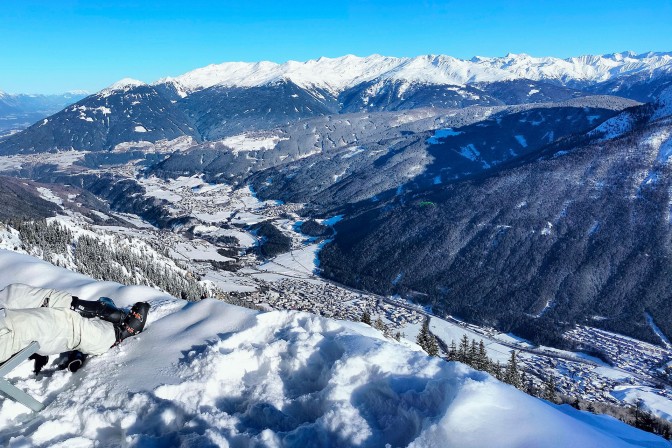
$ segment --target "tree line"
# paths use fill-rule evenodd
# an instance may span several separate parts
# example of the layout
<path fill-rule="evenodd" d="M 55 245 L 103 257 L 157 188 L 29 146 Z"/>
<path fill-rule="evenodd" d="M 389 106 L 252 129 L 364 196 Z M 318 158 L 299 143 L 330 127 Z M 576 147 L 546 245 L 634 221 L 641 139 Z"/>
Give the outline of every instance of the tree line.
<path fill-rule="evenodd" d="M 640 398 L 634 405 L 619 405 L 608 403 L 585 400 L 579 397 L 566 395 L 559 392 L 554 376 L 551 372 L 540 382 L 533 379 L 533 375 L 527 373 L 519 366 L 517 352 L 511 349 L 509 358 L 505 366 L 489 358 L 483 340 L 468 339 L 466 333 L 457 344 L 453 339 L 446 355 L 447 360 L 461 362 L 470 366 L 475 369 L 489 373 L 499 380 L 513 386 L 529 395 L 557 404 L 568 404 L 577 409 L 597 414 L 606 414 L 639 429 L 659 435 L 667 439 L 672 438 L 672 422 L 656 416 L 645 408 L 644 403 Z M 418 343 L 430 356 L 439 356 L 439 350 L 436 338 L 429 330 L 428 320 L 426 320 L 417 338 Z"/>
<path fill-rule="evenodd" d="M 67 267 L 98 280 L 109 281 L 126 284 L 151 286 L 184 300 L 195 301 L 207 296 L 217 295 L 226 296 L 199 282 L 200 278 L 187 270 L 168 257 L 167 251 L 163 248 L 134 244 L 131 239 L 115 235 L 111 236 L 112 240 L 109 244 L 94 236 L 84 235 L 77 235 L 59 223 L 42 220 L 27 221 L 11 220 L 5 224 L 19 232 L 23 250 L 59 266 L 67 265 Z M 157 259 L 157 255 L 164 259 Z"/>

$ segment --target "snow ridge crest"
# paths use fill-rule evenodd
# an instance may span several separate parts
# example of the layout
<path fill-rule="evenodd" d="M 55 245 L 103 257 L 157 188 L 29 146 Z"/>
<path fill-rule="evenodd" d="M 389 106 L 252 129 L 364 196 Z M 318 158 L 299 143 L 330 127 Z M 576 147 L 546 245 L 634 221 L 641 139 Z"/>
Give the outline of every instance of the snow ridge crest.
<path fill-rule="evenodd" d="M 601 82 L 620 76 L 642 72 L 652 73 L 656 71 L 672 72 L 672 53 L 645 53 L 638 55 L 632 51 L 605 55 L 587 55 L 564 59 L 553 57 L 535 57 L 525 54 L 508 54 L 503 57 L 476 57 L 466 60 L 444 55 L 424 55 L 411 58 L 388 57 L 376 54 L 366 57 L 348 55 L 336 58 L 322 57 L 304 62 L 290 61 L 279 63 L 266 61 L 254 62 L 228 62 L 208 65 L 176 77 L 159 79 L 155 84 L 159 84 L 176 81 L 188 91 L 195 91 L 218 85 L 230 87 L 249 87 L 265 85 L 280 80 L 289 80 L 304 88 L 318 88 L 337 93 L 360 83 L 375 80 L 385 80 L 447 85 L 462 85 L 480 82 L 508 81 L 517 79 L 546 80 L 563 83 L 575 81 Z"/>

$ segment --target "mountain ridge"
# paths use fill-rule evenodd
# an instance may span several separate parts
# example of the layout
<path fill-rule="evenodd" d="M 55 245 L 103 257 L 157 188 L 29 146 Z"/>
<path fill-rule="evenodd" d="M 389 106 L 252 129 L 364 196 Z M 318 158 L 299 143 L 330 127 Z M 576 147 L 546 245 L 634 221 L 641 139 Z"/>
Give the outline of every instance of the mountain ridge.
<path fill-rule="evenodd" d="M 602 55 L 586 55 L 564 59 L 553 57 L 534 57 L 524 53 L 516 54 L 510 53 L 503 57 L 476 57 L 469 59 L 461 59 L 446 55 L 424 55 L 408 58 L 384 56 L 376 54 L 364 57 L 349 55 L 336 58 L 323 57 L 302 62 L 292 60 L 282 63 L 266 61 L 250 62 L 225 62 L 196 69 L 175 77 L 161 78 L 152 84 L 176 83 L 191 91 L 199 90 L 217 85 L 245 87 L 262 85 L 281 79 L 288 79 L 300 86 L 324 88 L 337 94 L 357 84 L 377 79 L 404 80 L 432 84 L 463 85 L 479 82 L 507 81 L 516 79 L 553 80 L 562 83 L 582 81 L 601 82 L 623 75 L 663 69 L 667 71 L 672 70 L 672 52 L 648 52 L 636 55 L 632 51 Z"/>

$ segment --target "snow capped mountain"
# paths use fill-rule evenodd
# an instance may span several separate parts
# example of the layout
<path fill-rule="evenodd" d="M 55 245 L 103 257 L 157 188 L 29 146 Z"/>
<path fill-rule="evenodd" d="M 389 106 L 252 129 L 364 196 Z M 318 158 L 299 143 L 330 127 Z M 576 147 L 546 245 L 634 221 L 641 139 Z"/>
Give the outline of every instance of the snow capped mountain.
<path fill-rule="evenodd" d="M 524 54 L 512 54 L 496 58 L 477 57 L 467 60 L 441 55 L 427 55 L 410 58 L 400 58 L 375 55 L 364 57 L 349 55 L 337 58 L 321 58 L 304 62 L 290 61 L 281 64 L 265 61 L 252 63 L 231 62 L 203 67 L 173 78 L 164 78 L 150 85 L 126 77 L 43 122 L 38 122 L 25 131 L 0 141 L 0 153 L 37 152 L 55 149 L 74 149 L 96 150 L 111 149 L 120 143 L 191 137 L 197 141 L 213 141 L 252 130 L 261 131 L 289 125 L 297 121 L 335 114 L 404 110 L 425 108 L 452 109 L 474 106 L 499 106 L 561 101 L 598 94 L 616 96 L 644 102 L 652 101 L 660 91 L 672 84 L 672 53 L 616 54 L 562 59 L 549 57 L 537 58 Z M 13 114 L 17 109 L 0 97 L 0 107 Z M 111 111 L 95 116 L 88 114 L 88 110 Z"/>
<path fill-rule="evenodd" d="M 10 374 L 11 381 L 47 405 L 35 419 L 24 406 L 6 399 L 0 400 L 0 442 L 2 446 L 217 446 L 302 447 L 306 446 L 363 447 L 401 446 L 418 447 L 444 446 L 475 447 L 669 447 L 664 439 L 633 428 L 610 417 L 581 412 L 566 405 L 557 406 L 529 396 L 463 364 L 428 357 L 411 344 L 393 343 L 365 324 L 333 320 L 302 312 L 276 311 L 261 313 L 209 299 L 194 303 L 179 300 L 151 288 L 96 281 L 25 255 L 0 250 L 0 289 L 12 281 L 65 290 L 88 300 L 107 295 L 122 307 L 142 299 L 152 304 L 146 331 L 99 356 L 90 358 L 84 368 L 74 374 L 56 368 L 52 359 L 40 376 L 34 376 L 26 362 Z"/>
<path fill-rule="evenodd" d="M 87 93 L 77 92 L 67 92 L 63 94 L 54 94 L 50 95 L 36 94 L 10 94 L 0 90 L 0 137 L 6 132 L 13 134 L 50 115 L 59 111 L 64 107 L 81 99 L 87 95 Z"/>
<path fill-rule="evenodd" d="M 126 91 L 132 89 L 136 87 L 148 85 L 141 81 L 131 78 L 124 78 L 103 89 L 100 94 L 108 96 L 115 92 L 122 91 Z"/>
<path fill-rule="evenodd" d="M 231 62 L 209 66 L 191 71 L 175 78 L 167 78 L 157 81 L 157 84 L 172 81 L 176 81 L 190 91 L 199 90 L 217 85 L 231 87 L 249 87 L 265 85 L 276 81 L 289 80 L 301 87 L 324 89 L 333 93 L 337 93 L 349 87 L 375 78 L 399 65 L 401 60 L 397 58 L 375 55 L 364 58 L 349 55 L 339 58 L 321 58 L 305 62 L 289 61 L 281 64 L 265 61 L 253 63 L 239 62 Z"/>
<path fill-rule="evenodd" d="M 64 93 L 64 96 L 82 98 L 86 96 L 90 95 L 90 92 L 86 90 L 71 90 Z"/>
<path fill-rule="evenodd" d="M 629 52 L 596 56 L 589 55 L 564 59 L 549 57 L 536 58 L 526 54 L 509 54 L 503 57 L 477 57 L 465 60 L 443 55 L 427 55 L 410 58 L 400 58 L 375 55 L 364 57 L 349 55 L 338 58 L 321 58 L 304 62 L 290 61 L 281 64 L 265 61 L 252 63 L 242 62 L 228 62 L 197 69 L 177 77 L 160 79 L 156 84 L 176 81 L 188 91 L 200 90 L 217 85 L 232 87 L 248 87 L 264 85 L 279 80 L 289 80 L 302 87 L 325 89 L 333 93 L 338 93 L 358 84 L 376 79 L 445 85 L 464 85 L 472 83 L 506 81 L 519 79 L 542 80 L 564 83 L 579 82 L 603 82 L 614 77 L 642 72 L 652 73 L 657 70 L 672 71 L 672 53 L 646 53 L 639 55 Z"/>

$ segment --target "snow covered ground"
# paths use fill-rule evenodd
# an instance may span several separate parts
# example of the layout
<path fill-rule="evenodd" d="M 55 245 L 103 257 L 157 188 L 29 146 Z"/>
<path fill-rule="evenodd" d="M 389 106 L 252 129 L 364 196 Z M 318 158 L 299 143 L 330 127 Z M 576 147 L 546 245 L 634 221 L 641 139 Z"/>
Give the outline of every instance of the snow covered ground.
<path fill-rule="evenodd" d="M 6 400 L 0 401 L 0 444 L 11 447 L 170 446 L 354 446 L 562 447 L 667 447 L 668 442 L 609 418 L 539 401 L 466 366 L 428 357 L 413 347 L 384 339 L 379 332 L 363 324 L 325 319 L 307 313 L 280 311 L 261 313 L 211 300 L 189 304 L 147 287 L 126 287 L 113 283 L 96 281 L 21 254 L 0 250 L 0 288 L 13 281 L 67 290 L 86 299 L 109 296 L 124 307 L 140 299 L 153 304 L 146 332 L 91 360 L 75 375 L 47 366 L 46 372 L 35 378 L 26 363 L 10 374 L 11 381 L 48 405 L 39 415 L 31 415 L 22 405 Z"/>

